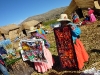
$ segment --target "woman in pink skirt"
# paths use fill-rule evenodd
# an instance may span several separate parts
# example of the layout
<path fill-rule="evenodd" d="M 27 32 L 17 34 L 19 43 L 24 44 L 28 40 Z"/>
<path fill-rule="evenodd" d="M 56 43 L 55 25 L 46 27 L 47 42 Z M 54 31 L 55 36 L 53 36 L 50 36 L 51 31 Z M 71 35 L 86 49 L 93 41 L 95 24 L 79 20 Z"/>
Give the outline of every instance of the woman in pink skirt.
<path fill-rule="evenodd" d="M 34 62 L 35 69 L 39 72 L 43 72 L 42 73 L 47 71 L 48 70 L 52 68 L 53 64 L 53 60 L 52 55 L 48 48 L 49 47 L 50 47 L 49 43 L 45 40 L 44 36 L 40 34 L 32 27 L 31 27 L 29 32 L 31 33 L 31 39 L 35 39 L 40 38 L 38 39 L 43 39 L 45 45 L 44 48 L 44 55 L 47 61 L 48 62 Z"/>
<path fill-rule="evenodd" d="M 96 20 L 96 18 L 94 14 L 93 15 L 94 12 L 95 11 L 90 8 L 88 8 L 88 14 L 90 17 L 90 22 L 95 22 Z"/>

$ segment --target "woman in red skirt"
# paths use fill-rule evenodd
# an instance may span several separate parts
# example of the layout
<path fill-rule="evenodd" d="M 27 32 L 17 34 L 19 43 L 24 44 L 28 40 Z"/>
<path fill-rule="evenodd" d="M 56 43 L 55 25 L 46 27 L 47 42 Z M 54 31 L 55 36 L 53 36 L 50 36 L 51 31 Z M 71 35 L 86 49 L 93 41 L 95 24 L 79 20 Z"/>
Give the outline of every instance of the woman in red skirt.
<path fill-rule="evenodd" d="M 71 22 L 70 18 L 69 20 L 67 14 L 61 14 L 61 17 L 56 21 L 59 21 L 61 23 L 61 27 L 67 27 L 65 26 L 69 25 L 71 29 L 71 31 L 72 37 L 71 35 L 72 38 L 75 50 L 77 60 L 78 64 L 78 67 L 81 71 L 84 66 L 84 62 L 88 61 L 89 57 L 88 54 L 85 49 L 82 43 L 79 38 L 79 36 L 81 33 L 81 31 L 79 27 L 77 27 L 77 25 Z M 64 35 L 63 33 L 62 37 Z"/>

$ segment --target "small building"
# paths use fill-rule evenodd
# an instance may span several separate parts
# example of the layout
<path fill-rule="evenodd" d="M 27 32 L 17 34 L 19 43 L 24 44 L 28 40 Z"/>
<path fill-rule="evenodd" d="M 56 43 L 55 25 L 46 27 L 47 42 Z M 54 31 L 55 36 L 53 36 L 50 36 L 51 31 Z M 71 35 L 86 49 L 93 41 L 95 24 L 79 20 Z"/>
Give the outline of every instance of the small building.
<path fill-rule="evenodd" d="M 3 36 L 4 39 L 6 39 L 5 35 L 8 35 L 8 31 L 4 29 L 0 28 L 0 35 Z"/>
<path fill-rule="evenodd" d="M 27 37 L 28 33 L 28 32 L 31 26 L 34 26 L 38 24 L 40 22 L 36 20 L 32 20 L 30 21 L 21 23 L 20 26 L 20 28 L 18 32 L 19 33 L 23 32 L 23 35 L 24 33 Z"/>
<path fill-rule="evenodd" d="M 0 28 L 7 31 L 8 33 L 8 35 L 5 34 L 5 37 L 10 39 L 13 40 L 18 36 L 18 33 L 17 33 L 19 29 L 19 26 L 15 24 L 11 24 L 6 26 L 0 27 Z"/>

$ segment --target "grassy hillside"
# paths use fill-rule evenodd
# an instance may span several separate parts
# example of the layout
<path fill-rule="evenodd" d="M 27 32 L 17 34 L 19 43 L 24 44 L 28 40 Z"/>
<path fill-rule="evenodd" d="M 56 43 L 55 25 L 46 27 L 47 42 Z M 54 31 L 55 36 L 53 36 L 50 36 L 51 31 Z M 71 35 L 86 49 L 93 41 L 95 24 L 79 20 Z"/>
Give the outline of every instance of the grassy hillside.
<path fill-rule="evenodd" d="M 23 22 L 31 21 L 32 20 L 43 21 L 47 21 L 52 20 L 58 18 L 60 14 L 64 12 L 66 10 L 67 6 L 59 8 L 57 8 L 49 11 L 45 13 L 33 16 L 31 16 L 24 20 Z"/>

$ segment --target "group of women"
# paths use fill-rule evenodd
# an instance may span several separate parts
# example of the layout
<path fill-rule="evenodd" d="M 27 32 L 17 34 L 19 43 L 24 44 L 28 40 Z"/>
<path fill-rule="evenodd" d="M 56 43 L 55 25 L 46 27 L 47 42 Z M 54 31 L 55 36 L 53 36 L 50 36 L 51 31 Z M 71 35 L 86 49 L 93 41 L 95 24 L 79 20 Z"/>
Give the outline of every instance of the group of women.
<path fill-rule="evenodd" d="M 84 25 L 90 22 L 90 23 L 94 23 L 96 20 L 96 18 L 94 14 L 94 10 L 90 8 L 88 8 L 87 16 L 86 14 L 85 17 L 82 22 L 80 21 L 79 17 L 75 11 L 72 16 L 73 22 L 74 23 L 82 25 Z"/>
<path fill-rule="evenodd" d="M 74 46 L 77 59 L 78 65 L 78 69 L 81 70 L 82 70 L 82 69 L 84 66 L 84 62 L 88 61 L 89 56 L 88 55 L 82 43 L 79 39 L 78 37 L 81 33 L 80 27 L 79 29 L 74 23 L 72 23 L 70 19 L 69 20 L 67 14 L 61 14 L 60 18 L 57 20 L 61 25 L 59 26 L 63 27 L 67 27 L 65 26 L 70 25 L 71 30 L 72 38 L 69 38 L 73 40 L 73 44 Z M 47 61 L 48 62 L 34 62 L 35 69 L 39 72 L 45 72 L 52 68 L 54 63 L 54 60 L 51 53 L 49 49 L 50 45 L 46 39 L 46 36 L 44 31 L 40 26 L 39 24 L 37 27 L 37 29 L 34 29 L 34 27 L 30 27 L 30 31 L 29 32 L 31 35 L 30 39 L 43 39 L 44 43 L 45 43 L 44 46 L 44 55 Z M 63 34 L 62 36 L 64 36 Z"/>
<path fill-rule="evenodd" d="M 69 38 L 73 40 L 73 44 L 75 49 L 76 56 L 78 64 L 78 69 L 81 70 L 82 70 L 82 69 L 84 66 L 84 62 L 87 62 L 89 58 L 89 57 L 81 41 L 80 41 L 78 37 L 81 33 L 81 31 L 79 27 L 73 23 L 72 23 L 70 19 L 69 20 L 67 14 L 61 14 L 60 18 L 57 20 L 61 25 L 59 26 L 62 27 L 70 26 L 71 30 L 72 37 L 71 35 L 72 38 Z M 42 39 L 44 42 L 44 49 L 43 47 L 44 51 L 44 55 L 47 61 L 48 62 L 34 62 L 35 71 L 36 69 L 38 72 L 42 72 L 43 73 L 51 69 L 52 69 L 54 62 L 55 62 L 49 49 L 50 45 L 46 39 L 46 36 L 44 31 L 41 27 L 40 25 L 41 24 L 37 25 L 37 29 L 34 29 L 34 27 L 30 27 L 29 35 L 30 33 L 31 35 L 31 37 L 27 39 Z M 5 75 L 9 75 L 7 73 L 7 71 Z M 65 34 L 61 35 L 64 36 L 64 35 Z"/>

